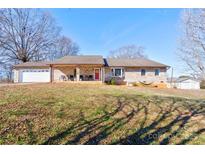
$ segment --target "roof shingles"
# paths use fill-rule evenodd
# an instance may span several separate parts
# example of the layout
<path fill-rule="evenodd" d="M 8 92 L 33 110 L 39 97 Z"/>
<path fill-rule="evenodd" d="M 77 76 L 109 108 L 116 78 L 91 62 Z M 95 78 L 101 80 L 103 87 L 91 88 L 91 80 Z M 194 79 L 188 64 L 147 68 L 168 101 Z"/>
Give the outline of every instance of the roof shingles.
<path fill-rule="evenodd" d="M 143 58 L 133 59 L 117 59 L 110 58 L 106 59 L 107 66 L 115 66 L 130 67 L 168 67 L 167 65 L 156 62 L 155 61 Z"/>
<path fill-rule="evenodd" d="M 49 62 L 26 62 L 24 63 L 18 64 L 13 67 L 44 67 L 49 66 Z"/>
<path fill-rule="evenodd" d="M 52 62 L 50 63 L 53 64 L 99 64 L 104 65 L 103 58 L 102 56 L 66 56 L 64 57 L 63 57 Z"/>
<path fill-rule="evenodd" d="M 120 59 L 106 58 L 106 59 L 101 56 L 96 56 L 90 55 L 92 56 L 66 56 L 51 62 L 28 62 L 16 65 L 13 67 L 33 67 L 48 66 L 51 64 L 64 64 L 71 65 L 75 64 L 80 65 L 78 64 L 93 65 L 101 65 L 113 67 L 117 66 L 126 67 L 170 67 L 168 66 L 163 64 L 147 59 L 142 58 L 134 59 Z"/>

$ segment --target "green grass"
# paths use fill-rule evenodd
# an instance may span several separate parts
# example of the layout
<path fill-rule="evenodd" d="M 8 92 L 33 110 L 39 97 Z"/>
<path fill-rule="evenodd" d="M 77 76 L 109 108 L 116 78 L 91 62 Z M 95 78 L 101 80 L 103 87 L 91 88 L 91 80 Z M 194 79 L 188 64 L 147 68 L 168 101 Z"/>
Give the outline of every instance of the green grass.
<path fill-rule="evenodd" d="M 7 112 L 8 114 L 8 116 L 13 116 L 11 115 L 17 116 L 21 116 L 29 114 L 28 110 L 20 109 L 18 110 L 12 109 Z"/>
<path fill-rule="evenodd" d="M 197 95 L 185 93 L 181 91 L 177 95 L 177 91 L 173 91 L 154 89 L 146 89 L 132 88 L 123 86 L 90 85 L 70 84 L 63 83 L 61 84 L 43 84 L 19 86 L 0 87 L 0 144 L 205 144 L 205 103 L 202 95 L 197 99 Z"/>

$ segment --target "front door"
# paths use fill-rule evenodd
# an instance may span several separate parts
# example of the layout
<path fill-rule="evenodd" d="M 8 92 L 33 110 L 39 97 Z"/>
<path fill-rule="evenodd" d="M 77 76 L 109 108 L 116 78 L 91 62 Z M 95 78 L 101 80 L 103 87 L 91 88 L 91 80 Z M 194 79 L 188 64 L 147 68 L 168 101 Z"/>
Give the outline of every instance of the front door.
<path fill-rule="evenodd" d="M 100 80 L 100 69 L 95 69 L 95 80 Z"/>

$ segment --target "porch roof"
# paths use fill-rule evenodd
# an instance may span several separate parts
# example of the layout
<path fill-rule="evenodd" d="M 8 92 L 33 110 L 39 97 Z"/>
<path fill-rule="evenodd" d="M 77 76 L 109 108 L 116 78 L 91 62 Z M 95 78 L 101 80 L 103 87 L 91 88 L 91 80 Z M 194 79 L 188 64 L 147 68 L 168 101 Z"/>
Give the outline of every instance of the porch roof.
<path fill-rule="evenodd" d="M 75 64 L 73 65 L 77 64 L 81 64 L 94 65 L 98 64 L 96 65 L 104 65 L 103 57 L 101 56 L 96 56 L 92 55 L 86 56 L 82 55 L 84 56 L 66 56 L 56 60 L 50 63 L 51 64 L 71 64 L 69 65 Z"/>

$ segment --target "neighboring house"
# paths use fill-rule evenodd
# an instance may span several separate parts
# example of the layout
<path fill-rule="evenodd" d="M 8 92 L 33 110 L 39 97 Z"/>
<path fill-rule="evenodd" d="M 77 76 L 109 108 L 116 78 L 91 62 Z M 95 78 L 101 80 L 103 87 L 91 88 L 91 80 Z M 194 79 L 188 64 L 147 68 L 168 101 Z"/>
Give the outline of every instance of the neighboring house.
<path fill-rule="evenodd" d="M 166 83 L 167 78 L 166 73 L 169 66 L 147 59 L 142 58 L 134 59 L 116 59 L 104 58 L 101 56 L 66 56 L 51 62 L 30 62 L 19 64 L 14 66 L 14 82 L 47 82 L 70 81 L 95 81 L 104 82 L 108 80 L 113 77 L 119 78 L 126 82 L 132 82 L 155 83 Z"/>
<path fill-rule="evenodd" d="M 200 89 L 200 81 L 197 80 L 190 77 L 180 77 L 178 78 L 173 78 L 172 80 L 170 79 L 168 80 L 169 86 L 169 87 L 173 88 L 182 89 Z"/>

